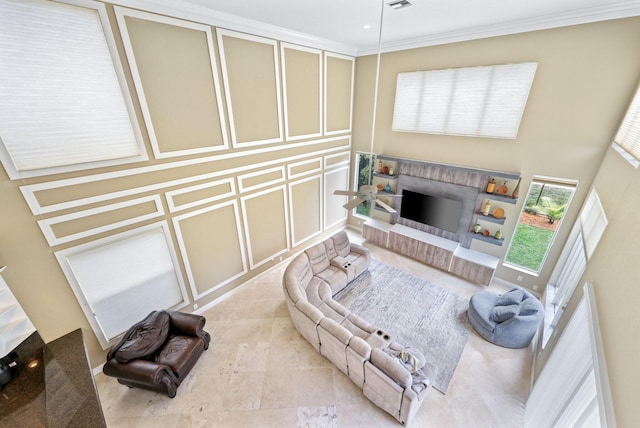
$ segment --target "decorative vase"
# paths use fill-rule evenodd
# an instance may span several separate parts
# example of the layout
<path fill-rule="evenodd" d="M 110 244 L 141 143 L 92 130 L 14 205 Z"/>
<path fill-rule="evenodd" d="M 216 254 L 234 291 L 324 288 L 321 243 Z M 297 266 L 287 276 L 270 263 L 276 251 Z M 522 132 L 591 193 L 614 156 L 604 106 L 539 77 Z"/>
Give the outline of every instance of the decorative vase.
<path fill-rule="evenodd" d="M 495 180 L 492 178 L 488 184 L 486 190 L 487 193 L 493 193 L 495 188 Z"/>
<path fill-rule="evenodd" d="M 521 178 L 519 178 L 517 184 L 512 193 L 512 198 L 517 199 L 519 195 L 519 189 Z"/>
<path fill-rule="evenodd" d="M 501 230 L 497 230 L 494 235 L 494 236 L 496 239 L 500 239 L 502 238 L 502 234 Z"/>
<path fill-rule="evenodd" d="M 491 204 L 490 200 L 486 200 L 486 201 L 482 208 L 481 213 L 481 214 L 485 216 L 489 215 L 489 213 L 491 209 Z"/>
<path fill-rule="evenodd" d="M 391 192 L 391 187 L 389 181 L 384 188 L 384 191 L 389 192 Z"/>
<path fill-rule="evenodd" d="M 474 226 L 474 232 L 476 233 L 480 233 L 482 229 L 482 225 L 478 223 Z"/>

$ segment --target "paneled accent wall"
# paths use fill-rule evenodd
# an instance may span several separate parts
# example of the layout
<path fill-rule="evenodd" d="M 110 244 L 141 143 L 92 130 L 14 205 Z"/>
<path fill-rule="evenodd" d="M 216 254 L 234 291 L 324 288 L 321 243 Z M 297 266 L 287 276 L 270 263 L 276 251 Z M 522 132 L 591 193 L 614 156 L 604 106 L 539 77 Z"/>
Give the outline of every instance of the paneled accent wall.
<path fill-rule="evenodd" d="M 12 181 L 32 211 L 34 228 L 39 227 L 45 239 L 32 245 L 44 246 L 57 260 L 101 346 L 107 348 L 125 328 L 155 309 L 171 308 L 190 312 L 206 305 L 304 247 L 309 240 L 346 223 L 345 198 L 332 195 L 334 190 L 349 188 L 354 59 L 349 57 L 199 23 L 106 4 L 109 19 L 124 67 L 124 72 L 141 124 L 148 161 Z"/>

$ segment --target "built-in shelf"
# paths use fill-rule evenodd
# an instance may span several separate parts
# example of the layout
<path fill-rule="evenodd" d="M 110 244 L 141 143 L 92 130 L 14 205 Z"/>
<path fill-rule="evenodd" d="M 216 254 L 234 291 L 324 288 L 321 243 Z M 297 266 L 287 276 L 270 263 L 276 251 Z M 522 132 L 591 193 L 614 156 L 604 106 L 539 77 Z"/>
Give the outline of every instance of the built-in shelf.
<path fill-rule="evenodd" d="M 497 218 L 492 215 L 484 215 L 481 213 L 476 213 L 476 215 L 479 221 L 480 220 L 490 222 L 502 225 L 505 223 L 507 217 Z"/>
<path fill-rule="evenodd" d="M 382 155 L 378 155 L 378 159 L 386 160 L 392 162 L 411 163 L 436 167 L 439 168 L 445 167 L 451 171 L 459 171 L 467 173 L 482 174 L 492 177 L 510 180 L 516 180 L 520 177 L 520 173 L 475 168 L 463 166 L 441 163 L 431 162 L 420 160 L 409 159 L 398 157 L 381 154 Z"/>
<path fill-rule="evenodd" d="M 498 239 L 493 236 L 486 236 L 481 233 L 470 232 L 469 234 L 472 239 L 474 239 L 489 243 L 495 245 L 502 246 L 504 242 L 504 238 L 502 238 Z"/>
<path fill-rule="evenodd" d="M 494 193 L 486 193 L 486 192 L 481 194 L 484 198 L 506 203 L 512 204 L 516 204 L 518 200 L 518 198 L 512 198 L 511 196 L 505 195 L 501 195 Z"/>
<path fill-rule="evenodd" d="M 386 179 L 393 180 L 397 178 L 397 175 L 391 175 L 382 173 L 374 172 L 372 176 Z"/>

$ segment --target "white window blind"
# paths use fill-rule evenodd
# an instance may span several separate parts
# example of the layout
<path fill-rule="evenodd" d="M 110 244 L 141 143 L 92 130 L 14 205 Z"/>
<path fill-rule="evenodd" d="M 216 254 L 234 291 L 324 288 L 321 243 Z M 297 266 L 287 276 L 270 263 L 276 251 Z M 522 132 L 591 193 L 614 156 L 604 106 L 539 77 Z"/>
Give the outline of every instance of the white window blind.
<path fill-rule="evenodd" d="M 583 427 L 615 427 L 616 423 L 611 404 L 611 395 L 598 322 L 592 284 L 586 284 L 585 293 L 564 330 L 536 381 L 526 404 L 524 426 L 528 428 Z"/>
<path fill-rule="evenodd" d="M 396 131 L 511 139 L 516 138 L 538 63 L 522 63 L 501 65 L 402 73 L 398 73 L 392 129 Z"/>
<path fill-rule="evenodd" d="M 607 218 L 596 190 L 593 187 L 581 211 L 579 216 L 584 237 L 584 244 L 587 255 L 587 259 L 591 258 L 608 224 Z"/>
<path fill-rule="evenodd" d="M 623 149 L 637 160 L 640 160 L 640 86 L 639 86 L 621 124 L 617 133 L 614 139 L 614 143 L 618 144 Z M 638 162 L 632 162 L 636 168 L 638 166 Z"/>
<path fill-rule="evenodd" d="M 2 160 L 11 178 L 39 175 L 73 169 L 86 168 L 88 163 L 109 161 L 115 164 L 117 159 L 141 160 L 146 157 L 129 97 L 116 53 L 109 50 L 113 43 L 104 6 L 96 2 L 75 0 L 80 6 L 40 0 L 0 0 L 0 137 L 2 141 Z M 73 168 L 48 170 L 66 166 L 77 166 Z"/>
<path fill-rule="evenodd" d="M 187 302 L 186 294 L 166 223 L 154 224 L 132 231 L 57 252 L 56 256 L 101 345 L 106 349 L 120 334 L 154 310 L 169 309 L 182 306 Z"/>

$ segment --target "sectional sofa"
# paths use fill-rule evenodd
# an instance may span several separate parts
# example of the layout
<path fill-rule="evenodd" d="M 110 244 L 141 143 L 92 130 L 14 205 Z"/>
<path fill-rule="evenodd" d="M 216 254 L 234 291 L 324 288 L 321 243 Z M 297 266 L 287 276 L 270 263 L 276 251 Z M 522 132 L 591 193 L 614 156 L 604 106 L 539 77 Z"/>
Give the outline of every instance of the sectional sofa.
<path fill-rule="evenodd" d="M 295 328 L 318 352 L 329 360 L 363 390 L 364 395 L 376 405 L 390 414 L 403 425 L 409 424 L 422 404 L 437 370 L 433 365 L 426 362 L 424 356 L 418 351 L 395 342 L 388 333 L 375 327 L 334 300 L 333 296 L 347 286 L 354 279 L 366 271 L 370 263 L 369 250 L 360 245 L 350 242 L 345 231 L 340 231 L 330 238 L 307 249 L 294 257 L 284 272 L 283 289 L 288 309 Z"/>

